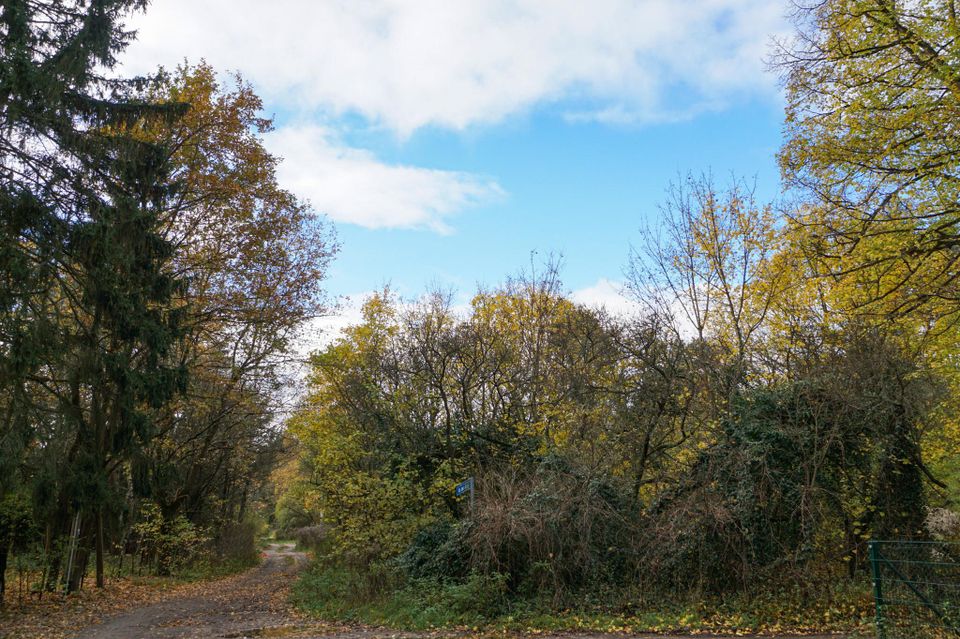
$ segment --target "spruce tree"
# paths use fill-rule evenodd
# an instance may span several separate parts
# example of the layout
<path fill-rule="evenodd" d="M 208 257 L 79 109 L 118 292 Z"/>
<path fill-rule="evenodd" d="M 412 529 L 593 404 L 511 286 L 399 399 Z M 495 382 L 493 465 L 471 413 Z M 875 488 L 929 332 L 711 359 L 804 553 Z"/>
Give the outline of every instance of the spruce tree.
<path fill-rule="evenodd" d="M 102 518 L 111 480 L 131 454 L 151 437 L 149 410 L 169 400 L 184 383 L 184 371 L 167 365 L 167 355 L 179 338 L 179 281 L 169 273 L 172 248 L 158 232 L 163 210 L 176 188 L 169 176 L 169 154 L 162 144 L 136 139 L 134 124 L 156 118 L 177 118 L 184 105 L 159 104 L 140 98 L 148 95 L 149 79 L 119 80 L 106 76 L 132 35 L 123 29 L 123 17 L 147 4 L 141 0 L 4 0 L 0 14 L 0 283 L 7 284 L 0 293 L 0 376 L 1 440 L 8 443 L 0 452 L 0 497 L 10 491 L 22 454 L 37 433 L 37 414 L 57 426 L 50 431 L 65 439 L 63 446 L 49 448 L 65 451 L 56 487 L 34 487 L 39 494 L 54 494 L 55 507 L 48 511 L 46 548 L 55 556 L 57 538 L 66 534 L 74 513 L 82 512 L 84 544 L 78 556 L 82 563 L 91 544 L 97 548 L 97 585 L 103 582 Z M 59 559 L 48 572 L 48 586 L 57 583 Z M 76 588 L 81 570 L 73 570 L 68 588 Z"/>

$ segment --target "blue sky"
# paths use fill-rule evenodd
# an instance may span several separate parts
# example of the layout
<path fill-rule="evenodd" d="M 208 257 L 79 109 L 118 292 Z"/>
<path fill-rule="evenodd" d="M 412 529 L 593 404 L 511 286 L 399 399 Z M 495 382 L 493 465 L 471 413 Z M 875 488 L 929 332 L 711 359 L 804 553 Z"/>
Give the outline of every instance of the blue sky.
<path fill-rule="evenodd" d="M 335 221 L 342 247 L 326 286 L 333 296 L 349 296 L 332 327 L 354 317 L 361 297 L 387 283 L 404 296 L 413 297 L 431 285 L 455 288 L 465 300 L 479 284 L 494 285 L 530 262 L 530 252 L 562 254 L 566 287 L 584 302 L 613 306 L 630 247 L 644 224 L 656 225 L 659 204 L 670 181 L 689 171 L 712 171 L 721 182 L 731 173 L 756 178 L 761 198 L 775 198 L 779 189 L 775 154 L 780 142 L 782 107 L 776 79 L 763 69 L 772 36 L 786 34 L 785 4 L 762 0 L 279 0 L 266 4 L 251 0 L 158 0 L 130 22 L 140 35 L 125 57 L 125 71 L 141 72 L 203 58 L 222 71 L 236 70 L 253 83 L 278 127 L 266 140 L 269 149 L 285 158 L 278 179 Z"/>
<path fill-rule="evenodd" d="M 688 171 L 712 171 L 722 183 L 731 172 L 756 179 L 759 193 L 766 198 L 777 197 L 778 179 L 775 155 L 779 142 L 782 113 L 777 104 L 751 102 L 679 123 L 638 126 L 568 123 L 550 114 L 537 114 L 467 137 L 434 131 L 419 133 L 402 145 L 385 144 L 379 157 L 420 166 L 443 166 L 495 177 L 505 193 L 484 205 L 469 208 L 450 221 L 452 230 L 447 234 L 401 229 L 370 229 L 348 224 L 338 225 L 343 247 L 330 280 L 346 293 L 365 289 L 388 280 L 406 294 L 416 294 L 430 281 L 471 292 L 478 282 L 495 283 L 529 262 L 530 252 L 563 254 L 565 283 L 574 290 L 592 286 L 601 278 L 618 282 L 641 225 L 657 223 L 658 206 L 669 183 Z"/>

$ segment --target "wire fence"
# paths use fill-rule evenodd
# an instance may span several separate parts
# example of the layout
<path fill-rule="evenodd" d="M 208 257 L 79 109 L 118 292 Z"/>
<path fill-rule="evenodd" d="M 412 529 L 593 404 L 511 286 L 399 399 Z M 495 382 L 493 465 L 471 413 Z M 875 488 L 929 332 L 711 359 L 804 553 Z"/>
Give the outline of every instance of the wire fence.
<path fill-rule="evenodd" d="M 872 541 L 869 545 L 875 596 L 877 632 L 879 639 L 960 639 L 960 543 L 935 542 Z"/>

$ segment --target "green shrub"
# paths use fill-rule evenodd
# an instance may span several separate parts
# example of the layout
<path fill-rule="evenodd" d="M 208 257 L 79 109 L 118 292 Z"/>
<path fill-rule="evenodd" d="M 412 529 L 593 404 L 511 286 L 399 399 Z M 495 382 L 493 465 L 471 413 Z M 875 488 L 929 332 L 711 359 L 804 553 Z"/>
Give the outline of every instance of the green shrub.
<path fill-rule="evenodd" d="M 152 557 L 155 563 L 155 569 L 158 574 L 165 575 L 189 565 L 198 560 L 207 547 L 210 538 L 201 530 L 181 514 L 170 520 L 165 519 L 159 507 L 153 503 L 147 503 L 142 508 L 139 521 L 133 528 L 148 556 Z"/>
<path fill-rule="evenodd" d="M 420 579 L 431 578 L 443 581 L 460 581 L 467 577 L 470 572 L 470 558 L 469 539 L 472 523 L 468 520 L 459 522 L 440 521 L 421 529 L 408 547 L 396 560 L 396 564 L 410 579 Z"/>
<path fill-rule="evenodd" d="M 493 619 L 506 611 L 509 605 L 507 582 L 507 576 L 500 573 L 485 574 L 471 573 L 463 583 L 447 585 L 439 589 L 442 597 L 441 601 L 447 605 L 455 614 L 466 620 L 477 617 L 487 620 Z"/>
<path fill-rule="evenodd" d="M 293 600 L 301 608 L 313 615 L 328 620 L 341 620 L 416 629 L 470 625 L 494 621 L 509 610 L 510 602 L 506 576 L 498 574 L 484 575 L 474 573 L 469 575 L 460 583 L 450 583 L 428 578 L 405 581 L 398 578 L 397 572 L 381 564 L 368 573 L 359 573 L 346 567 L 318 562 L 302 574 L 294 588 Z"/>

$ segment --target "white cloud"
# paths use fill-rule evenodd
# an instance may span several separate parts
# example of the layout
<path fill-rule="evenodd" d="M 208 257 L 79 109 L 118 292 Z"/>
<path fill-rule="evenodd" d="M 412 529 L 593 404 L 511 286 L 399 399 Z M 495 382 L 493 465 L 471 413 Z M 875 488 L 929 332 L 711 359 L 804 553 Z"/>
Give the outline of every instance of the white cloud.
<path fill-rule="evenodd" d="M 297 354 L 299 358 L 305 360 L 313 353 L 330 345 L 345 335 L 345 330 L 362 324 L 364 320 L 363 307 L 373 296 L 383 294 L 383 289 L 355 293 L 340 297 L 335 308 L 326 316 L 315 318 L 307 322 L 301 330 L 302 335 L 298 343 Z M 419 298 L 407 299 L 397 296 L 393 300 L 396 309 L 402 313 L 413 308 L 419 302 L 427 302 L 428 294 L 424 293 Z M 458 300 L 450 307 L 456 317 L 465 318 L 469 316 L 470 306 L 468 301 Z"/>
<path fill-rule="evenodd" d="M 605 310 L 615 315 L 625 316 L 636 313 L 641 306 L 624 295 L 624 285 L 606 278 L 600 278 L 595 284 L 573 291 L 570 296 L 573 301 L 592 308 Z"/>
<path fill-rule="evenodd" d="M 140 36 L 125 56 L 128 72 L 152 70 L 157 64 L 174 65 L 186 57 L 195 62 L 203 56 L 218 69 L 238 70 L 254 82 L 270 101 L 301 112 L 358 113 L 403 135 L 430 124 L 459 130 L 476 123 L 490 123 L 545 102 L 568 100 L 574 118 L 594 117 L 604 121 L 662 121 L 716 107 L 742 94 L 776 95 L 776 79 L 763 72 L 763 58 L 770 35 L 784 31 L 783 3 L 765 0 L 358 0 L 167 0 L 151 4 L 146 14 L 131 21 Z"/>
<path fill-rule="evenodd" d="M 302 329 L 301 339 L 297 343 L 297 355 L 302 359 L 307 359 L 312 353 L 328 346 L 344 335 L 344 330 L 352 326 L 357 326 L 363 322 L 363 305 L 373 292 L 346 296 L 340 299 L 337 307 L 332 310 L 331 314 L 308 321 Z"/>
<path fill-rule="evenodd" d="M 328 315 L 311 319 L 301 325 L 291 347 L 289 358 L 280 369 L 284 384 L 280 392 L 281 401 L 288 411 L 293 410 L 308 393 L 308 381 L 311 373 L 310 358 L 312 354 L 329 346 L 344 334 L 344 328 L 362 323 L 362 300 L 366 295 L 342 297 Z"/>
<path fill-rule="evenodd" d="M 373 295 L 383 292 L 379 290 L 361 292 L 341 297 L 337 305 L 329 315 L 312 320 L 305 325 L 297 351 L 300 358 L 305 359 L 313 352 L 329 345 L 344 335 L 344 330 L 349 327 L 360 325 L 363 321 L 363 306 Z M 579 304 L 621 316 L 629 316 L 640 310 L 640 304 L 624 296 L 624 284 L 601 277 L 592 285 L 571 292 L 569 298 Z M 469 295 L 461 295 L 455 293 L 451 309 L 456 317 L 462 319 L 469 318 L 472 308 Z M 418 303 L 426 301 L 429 295 L 425 293 L 415 298 L 398 298 L 394 300 L 400 312 L 411 309 Z"/>
<path fill-rule="evenodd" d="M 330 130 L 313 125 L 280 128 L 267 136 L 266 142 L 270 151 L 285 159 L 278 168 L 278 179 L 284 187 L 310 200 L 314 207 L 336 221 L 356 224 L 368 228 L 427 228 L 440 232 L 449 232 L 448 218 L 465 208 L 495 199 L 503 195 L 502 189 L 492 180 L 465 173 L 383 163 L 370 152 L 341 145 Z"/>

